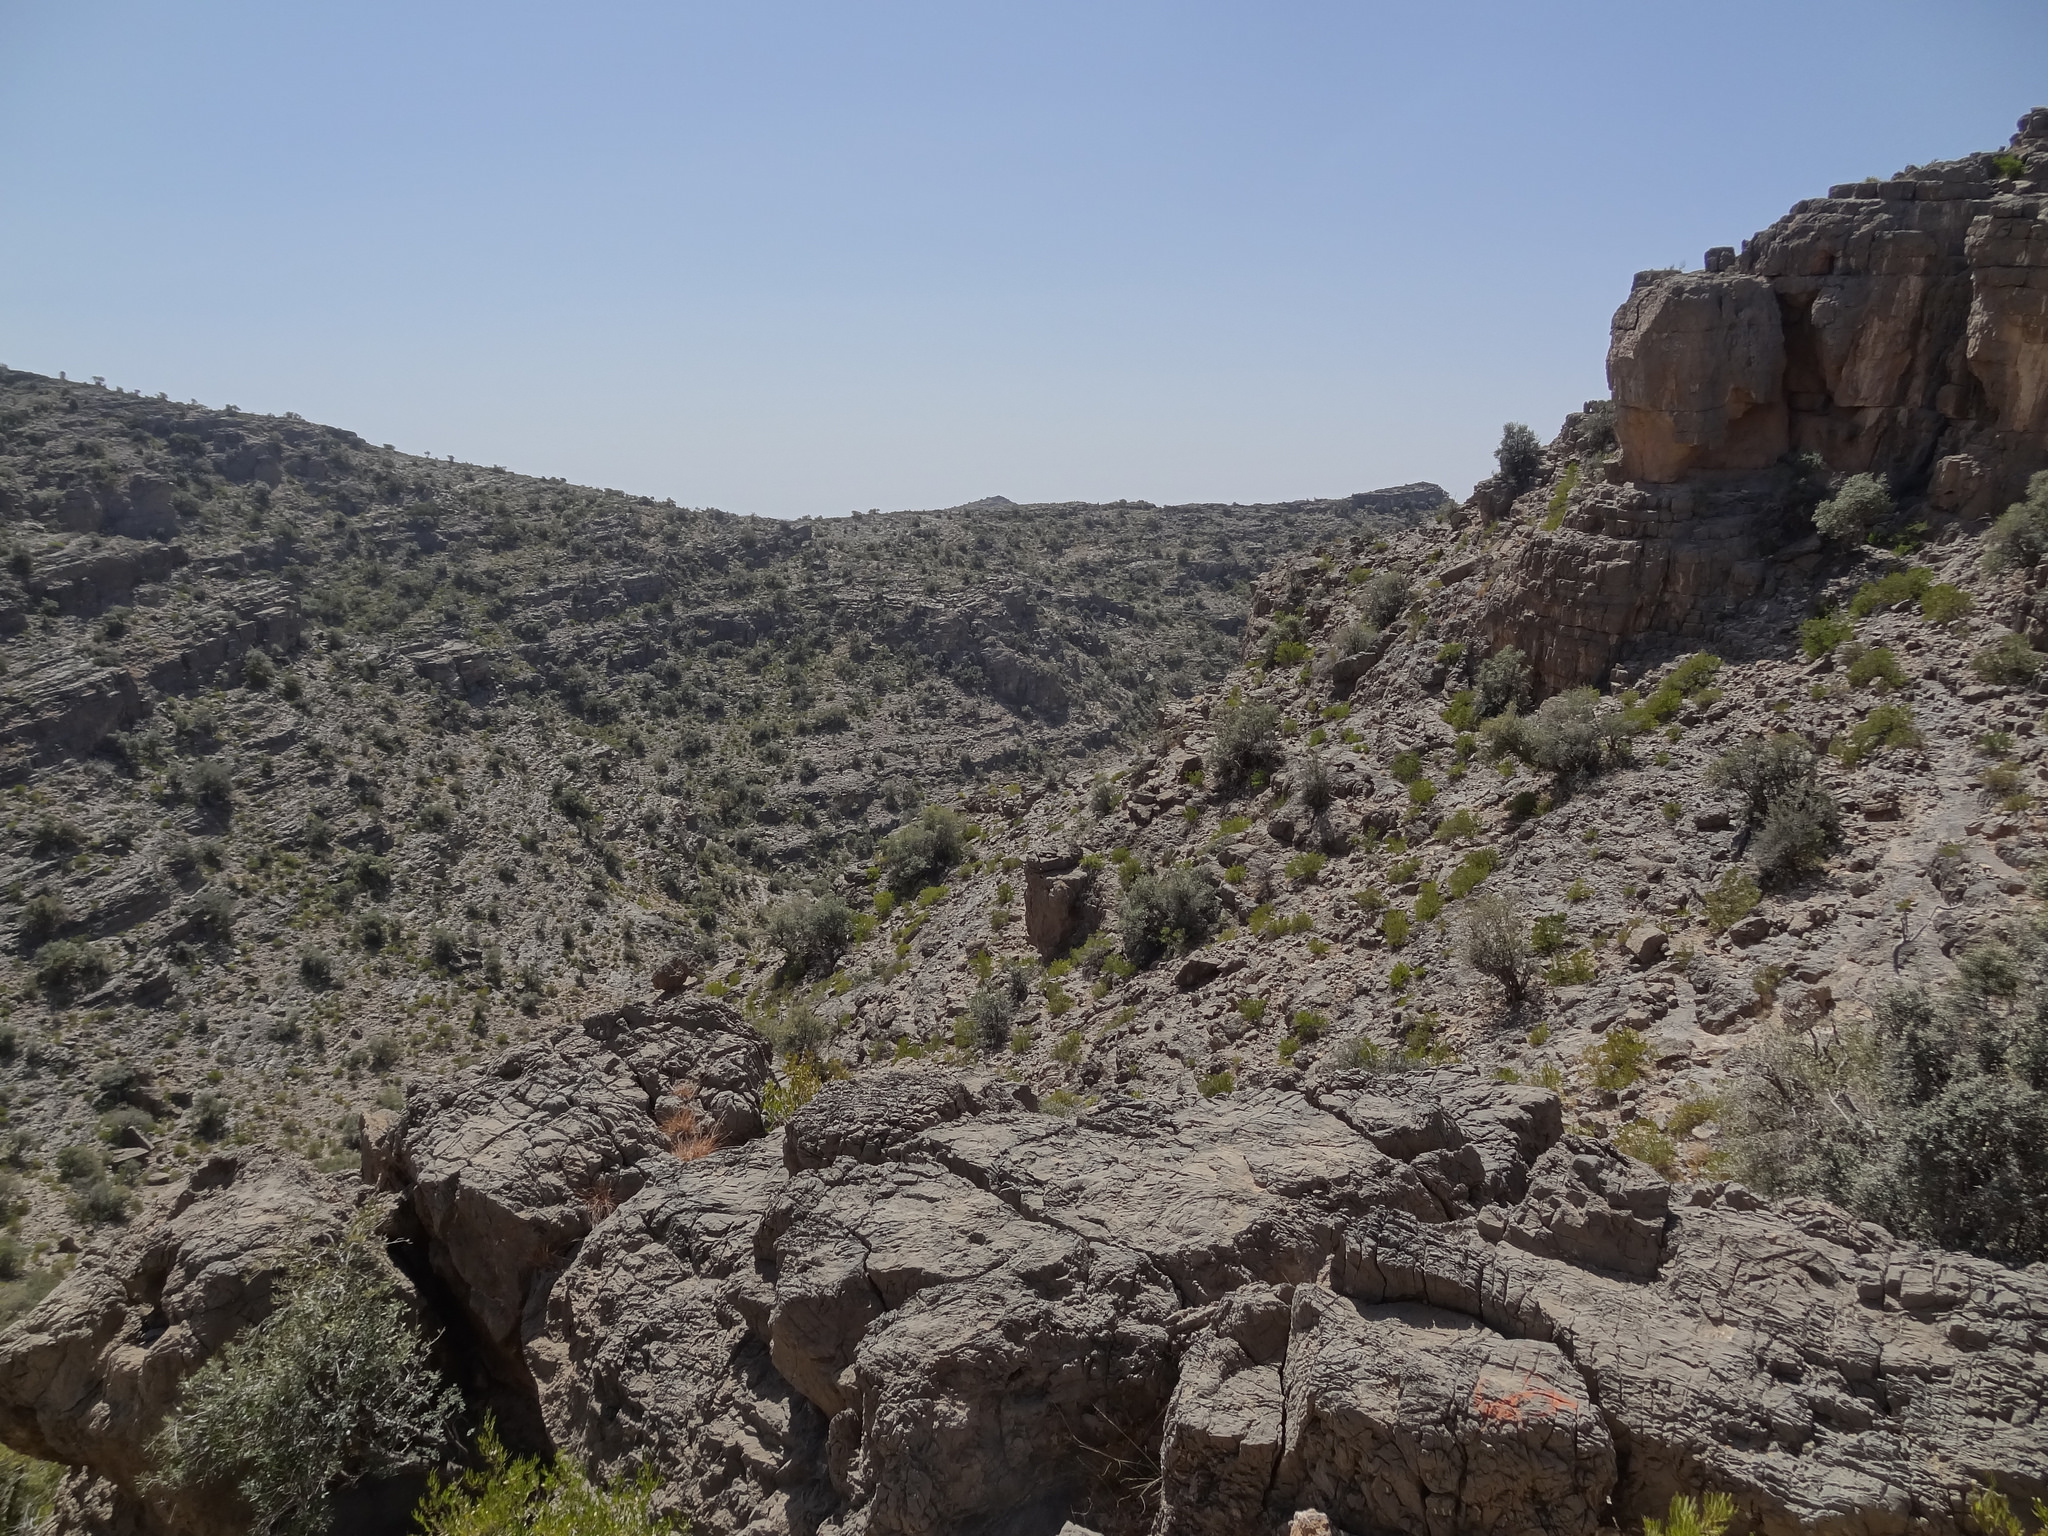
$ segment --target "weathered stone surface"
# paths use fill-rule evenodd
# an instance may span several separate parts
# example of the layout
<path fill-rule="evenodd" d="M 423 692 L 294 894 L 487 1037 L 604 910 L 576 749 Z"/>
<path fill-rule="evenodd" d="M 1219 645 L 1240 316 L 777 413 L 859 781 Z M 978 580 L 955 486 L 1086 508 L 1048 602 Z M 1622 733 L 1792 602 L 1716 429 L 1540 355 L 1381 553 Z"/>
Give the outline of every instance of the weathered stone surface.
<path fill-rule="evenodd" d="M 1923 485 L 1937 459 L 1952 461 L 1943 476 L 1943 497 L 1980 516 L 2015 496 L 2028 473 L 2048 462 L 2048 220 L 2041 197 L 2004 179 L 1987 154 L 1904 172 L 1890 182 L 1850 184 L 1802 203 L 1716 272 L 1643 274 L 1616 319 L 1609 364 L 1624 477 L 1665 483 L 1703 472 L 1761 470 L 1789 448 L 1812 452 L 1839 472 L 1878 470 L 1904 486 Z M 2029 118 L 2007 151 L 2032 169 L 2048 155 Z"/>
<path fill-rule="evenodd" d="M 1817 1202 L 1770 1207 L 1732 1186 L 1706 1186 L 1675 1203 L 1660 1178 L 1599 1142 L 1562 1134 L 1555 1096 L 1459 1070 L 1332 1080 L 1315 1098 L 1274 1089 L 1168 1106 L 1119 1099 L 1072 1122 L 1030 1113 L 988 1084 L 901 1069 L 833 1086 L 784 1132 L 679 1162 L 650 1131 L 652 1092 L 633 1071 L 747 1055 L 722 1009 L 689 1019 L 620 1012 L 440 1088 L 421 1083 L 402 1122 L 366 1127 L 372 1169 L 398 1190 L 470 1336 L 512 1361 L 546 1434 L 609 1474 L 652 1463 L 673 1503 L 714 1533 L 934 1536 L 955 1531 L 1276 1532 L 1318 1514 L 1341 1530 L 1584 1532 L 1660 1510 L 1675 1490 L 1726 1488 L 1754 1529 L 1957 1532 L 1963 1492 L 1990 1479 L 2020 1497 L 2048 1492 L 2042 1329 L 2048 1328 L 2048 1277 L 1904 1245 Z M 339 1221 L 341 1203 L 305 1171 L 263 1162 L 78 1272 L 5 1345 L 0 1429 L 12 1442 L 133 1479 L 135 1448 L 180 1373 L 253 1315 L 284 1224 Z M 616 1207 L 574 1192 L 610 1177 Z"/>
<path fill-rule="evenodd" d="M 148 1485 L 147 1445 L 174 1402 L 180 1383 L 236 1333 L 270 1314 L 274 1279 L 305 1248 L 334 1240 L 349 1215 L 349 1202 L 337 1184 L 290 1155 L 253 1151 L 218 1154 L 203 1164 L 152 1220 L 85 1254 L 71 1275 L 0 1341 L 0 1439 L 30 1454 L 71 1464 L 90 1474 L 78 1496 L 103 1514 L 106 1528 L 197 1536 L 241 1536 L 247 1518 L 236 1508 L 205 1497 L 172 1498 Z"/>
<path fill-rule="evenodd" d="M 1083 938 L 1102 917 L 1095 900 L 1095 872 L 1081 868 L 1079 850 L 1035 850 L 1025 861 L 1024 916 L 1026 935 L 1042 957 L 1053 958 Z"/>
<path fill-rule="evenodd" d="M 523 1387 L 522 1332 L 545 1299 L 546 1286 L 597 1222 L 644 1183 L 647 1163 L 670 1157 L 673 1133 L 657 1121 L 688 1108 L 691 1131 L 709 1130 L 722 1142 L 759 1134 L 759 1091 L 768 1067 L 768 1046 L 729 1007 L 700 995 L 627 1006 L 591 1017 L 549 1042 L 511 1052 L 494 1067 L 419 1088 L 396 1127 L 365 1127 L 365 1173 L 386 1188 L 402 1189 L 422 1230 L 437 1273 L 450 1285 L 476 1330 L 491 1369 L 504 1382 Z"/>

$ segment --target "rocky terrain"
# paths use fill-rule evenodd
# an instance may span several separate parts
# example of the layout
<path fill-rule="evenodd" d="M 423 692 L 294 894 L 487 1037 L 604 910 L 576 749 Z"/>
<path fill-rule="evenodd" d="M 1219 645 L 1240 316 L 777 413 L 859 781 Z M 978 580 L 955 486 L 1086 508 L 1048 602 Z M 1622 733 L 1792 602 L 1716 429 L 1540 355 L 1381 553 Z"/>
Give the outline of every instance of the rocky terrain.
<path fill-rule="evenodd" d="M 16 937 L 0 964 L 0 1088 L 21 1174 L 5 1191 L 26 1248 L 46 1259 L 80 1224 L 118 1213 L 129 1176 L 167 1181 L 213 1144 L 261 1138 L 323 1160 L 353 1159 L 353 1123 L 410 1066 L 451 1063 L 583 1011 L 660 960 L 757 950 L 759 903 L 861 856 L 928 797 L 1051 773 L 1114 748 L 1228 668 L 1241 642 L 1247 582 L 1275 558 L 1322 542 L 1397 531 L 1445 500 L 1434 485 L 1273 507 L 1015 506 L 998 498 L 955 510 L 778 523 L 391 452 L 339 430 L 17 373 L 0 374 L 0 506 L 10 556 L 0 583 L 0 777 L 7 781 L 0 869 Z M 56 1179 L 53 1155 L 69 1145 L 114 1176 Z"/>
<path fill-rule="evenodd" d="M 235 1530 L 233 1503 L 184 1504 L 147 1480 L 143 1446 L 187 1375 L 269 1302 L 284 1256 L 367 1210 L 472 1408 L 609 1476 L 651 1466 L 664 1504 L 712 1533 L 1575 1532 L 1635 1528 L 1679 1494 L 1727 1494 L 1738 1531 L 1974 1532 L 1979 1492 L 2048 1498 L 2048 1248 L 2041 914 L 2043 697 L 2048 471 L 2048 108 L 1999 151 L 1836 188 L 1696 273 L 1642 273 L 1614 321 L 1610 401 L 1589 403 L 1546 447 L 1509 429 L 1498 474 L 1461 507 L 1405 528 L 1328 529 L 1257 578 L 1228 676 L 1164 706 L 1132 752 L 1001 782 L 932 784 L 820 881 L 746 888 L 748 943 L 590 982 L 582 1009 L 537 1006 L 516 1039 L 408 1037 L 413 1066 L 348 1040 L 348 1015 L 301 1015 L 342 1076 L 403 1075 L 359 1126 L 357 1167 L 322 1175 L 289 1151 L 231 1146 L 92 1242 L 57 1289 L 0 1341 L 0 1439 L 74 1468 L 59 1507 L 68 1530 Z M 1789 1140 L 1891 1156 L 1880 1121 L 1956 1182 L 1887 1194 L 1855 1167 L 1814 1174 Z M 1949 1076 L 1990 1119 L 1910 1122 L 1904 1077 Z M 432 790 L 473 820 L 497 814 L 494 784 L 452 765 Z M 566 717 L 519 749 L 536 824 L 542 809 Z M 152 1084 L 108 1074 L 96 1092 L 185 1128 Z M 1848 1074 L 1789 1121 L 1769 1104 L 1818 1064 Z"/>

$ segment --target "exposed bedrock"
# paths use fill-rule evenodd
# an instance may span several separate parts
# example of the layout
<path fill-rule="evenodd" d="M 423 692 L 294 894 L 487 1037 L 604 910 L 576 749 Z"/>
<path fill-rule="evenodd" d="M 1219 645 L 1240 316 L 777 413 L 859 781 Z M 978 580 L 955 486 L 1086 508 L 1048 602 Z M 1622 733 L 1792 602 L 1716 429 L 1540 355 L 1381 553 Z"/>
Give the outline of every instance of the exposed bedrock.
<path fill-rule="evenodd" d="M 1528 654 L 1546 691 L 1603 680 L 1635 639 L 1649 635 L 1694 648 L 1745 605 L 1783 592 L 1805 605 L 1804 579 L 1824 554 L 1809 518 L 1816 476 L 1876 472 L 1923 521 L 1981 523 L 2021 496 L 2029 475 L 2048 466 L 2048 109 L 2035 109 L 2005 151 L 1910 169 L 1889 180 L 1845 184 L 1807 201 L 1741 247 L 1709 251 L 1705 270 L 1642 272 L 1614 318 L 1608 359 L 1613 441 L 1576 416 L 1549 450 L 1545 475 L 1519 499 L 1497 479 L 1482 484 L 1469 506 L 1483 517 L 1541 521 L 1543 531 L 1489 572 L 1474 610 L 1475 626 L 1491 645 L 1515 644 Z"/>
<path fill-rule="evenodd" d="M 1554 1095 L 1451 1069 L 1238 1094 L 1170 1109 L 1119 1099 L 1070 1121 L 1035 1112 L 1014 1086 L 919 1068 L 880 1071 L 830 1088 L 771 1137 L 752 1118 L 765 1049 L 729 1008 L 702 1000 L 599 1015 L 553 1042 L 412 1093 L 411 1109 L 365 1150 L 366 1171 L 398 1200 L 393 1232 L 424 1244 L 451 1335 L 478 1341 L 501 1395 L 519 1391 L 552 1441 L 609 1473 L 653 1463 L 672 1501 L 713 1533 L 911 1536 L 962 1533 L 1281 1531 L 1300 1510 L 1322 1511 L 1340 1531 L 1584 1533 L 1661 1509 L 1675 1490 L 1726 1489 L 1752 1529 L 1951 1533 L 1973 1483 L 2048 1494 L 2048 1276 L 1905 1246 L 1816 1202 L 1765 1207 L 1738 1187 L 1674 1188 L 1603 1143 L 1565 1134 Z M 148 1228 L 86 1260 L 10 1341 L 0 1368 L 0 1429 L 12 1444 L 77 1463 L 128 1489 L 177 1378 L 268 1305 L 258 1291 L 285 1225 L 343 1220 L 345 1193 L 282 1159 L 257 1159 L 232 1182 L 184 1192 Z M 734 1103 L 733 1145 L 685 1158 L 658 1123 L 666 1104 Z M 211 1529 L 160 1510 L 153 1532 Z"/>

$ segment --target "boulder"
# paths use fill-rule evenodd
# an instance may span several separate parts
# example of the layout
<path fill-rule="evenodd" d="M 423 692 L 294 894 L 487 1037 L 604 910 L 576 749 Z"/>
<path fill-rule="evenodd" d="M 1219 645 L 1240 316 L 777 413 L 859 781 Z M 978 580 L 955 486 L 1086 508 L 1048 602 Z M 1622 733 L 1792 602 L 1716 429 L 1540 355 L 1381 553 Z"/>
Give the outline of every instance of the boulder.
<path fill-rule="evenodd" d="M 1084 939 L 1100 921 L 1094 871 L 1082 867 L 1081 855 L 1077 849 L 1034 850 L 1025 860 L 1024 917 L 1026 936 L 1041 956 L 1049 960 Z"/>
<path fill-rule="evenodd" d="M 247 1149 L 209 1157 L 151 1217 L 83 1255 L 75 1269 L 36 1308 L 0 1338 L 0 1439 L 19 1451 L 81 1469 L 75 1496 L 104 1513 L 110 1527 L 153 1536 L 241 1536 L 247 1518 L 231 1498 L 218 1495 L 171 1496 L 149 1484 L 148 1446 L 177 1397 L 180 1384 L 237 1333 L 267 1316 L 273 1308 L 272 1284 L 290 1260 L 310 1246 L 335 1241 L 349 1217 L 352 1203 L 333 1181 L 291 1155 Z"/>

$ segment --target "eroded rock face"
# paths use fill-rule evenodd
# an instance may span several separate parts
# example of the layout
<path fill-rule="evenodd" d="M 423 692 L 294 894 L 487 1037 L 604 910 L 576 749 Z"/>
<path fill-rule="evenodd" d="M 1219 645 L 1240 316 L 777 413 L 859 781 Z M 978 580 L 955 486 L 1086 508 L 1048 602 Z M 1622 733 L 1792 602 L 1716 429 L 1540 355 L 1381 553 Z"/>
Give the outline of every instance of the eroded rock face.
<path fill-rule="evenodd" d="M 0 1440 L 29 1454 L 82 1468 L 69 1501 L 99 1528 L 181 1536 L 240 1536 L 247 1523 L 240 1509 L 215 1499 L 169 1496 L 148 1486 L 147 1446 L 175 1401 L 180 1384 L 235 1334 L 270 1315 L 273 1283 L 288 1262 L 308 1247 L 336 1239 L 352 1205 L 347 1188 L 289 1155 L 245 1151 L 215 1155 L 199 1169 L 152 1222 L 84 1255 L 71 1275 L 0 1341 Z"/>
<path fill-rule="evenodd" d="M 673 1159 L 683 1144 L 739 1142 L 760 1132 L 760 1088 L 768 1072 L 769 1046 L 728 1006 L 703 996 L 668 996 L 592 1016 L 553 1040 L 508 1053 L 497 1065 L 412 1090 L 404 1118 L 365 1124 L 364 1178 L 403 1193 L 436 1269 L 466 1314 L 490 1373 L 517 1390 L 528 1386 L 522 1342 L 537 1324 L 547 1285 L 599 1220 L 641 1188 L 651 1166 Z"/>
<path fill-rule="evenodd" d="M 556 1441 L 614 1471 L 651 1457 L 709 1530 L 878 1536 L 961 1531 L 1278 1532 L 1301 1510 L 1322 1511 L 1338 1530 L 1582 1532 L 1660 1510 L 1674 1491 L 1722 1487 L 1762 1530 L 1952 1530 L 1970 1477 L 2029 1492 L 2042 1482 L 2048 1279 L 1906 1247 L 1819 1204 L 1768 1210 L 1734 1190 L 1678 1200 L 1657 1176 L 1600 1143 L 1563 1135 L 1555 1097 L 1455 1071 L 1326 1080 L 1310 1098 L 1272 1090 L 1169 1108 L 1122 1100 L 1064 1122 L 921 1070 L 893 1070 L 834 1086 L 776 1137 L 689 1162 L 649 1161 L 641 1188 L 595 1227 L 554 1282 L 524 1350 Z"/>
<path fill-rule="evenodd" d="M 1761 470 L 1789 449 L 1812 452 L 1838 472 L 1881 471 L 1901 484 L 1925 484 L 1941 460 L 1940 498 L 1975 516 L 2000 509 L 2048 459 L 2048 198 L 2040 189 L 2048 164 L 2048 132 L 2038 111 L 2024 119 L 2002 161 L 1987 154 L 1903 172 L 1889 181 L 1845 184 L 1806 202 L 1735 252 L 1711 253 L 1706 273 L 1643 273 L 1614 321 L 1609 367 L 1625 478 L 1663 484 L 1706 473 Z"/>
<path fill-rule="evenodd" d="M 1313 1095 L 1270 1089 L 1169 1106 L 1119 1099 L 1070 1121 L 1036 1113 L 999 1085 L 917 1068 L 878 1070 L 818 1097 L 783 1131 L 686 1159 L 642 1129 L 683 1070 L 750 1070 L 757 1052 L 728 1010 L 699 1002 L 694 1011 L 621 1010 L 437 1090 L 423 1084 L 366 1158 L 449 1288 L 428 1295 L 451 1339 L 475 1340 L 508 1391 L 510 1361 L 547 1437 L 608 1475 L 652 1464 L 671 1502 L 713 1533 L 892 1536 L 1283 1532 L 1585 1533 L 1660 1511 L 1675 1491 L 1727 1490 L 1751 1529 L 1956 1533 L 1969 1487 L 1993 1481 L 2020 1498 L 2048 1493 L 2048 1275 L 1907 1247 L 1814 1201 L 1769 1208 L 1737 1187 L 1673 1188 L 1603 1143 L 1563 1134 L 1555 1097 L 1459 1069 L 1325 1079 Z M 283 1247 L 340 1224 L 347 1201 L 299 1164 L 256 1157 L 218 1160 L 151 1225 L 75 1273 L 0 1349 L 0 1430 L 10 1442 L 93 1470 L 89 1498 L 150 1533 L 227 1531 L 213 1513 L 146 1506 L 135 1495 L 143 1446 L 184 1372 L 263 1311 Z M 614 1180 L 615 1207 L 574 1194 L 591 1179 Z"/>
<path fill-rule="evenodd" d="M 1911 169 L 1888 181 L 1845 184 L 1804 202 L 1741 248 L 1710 251 L 1704 272 L 1642 272 L 1613 320 L 1608 366 L 1612 395 L 1611 441 L 1575 416 L 1551 449 L 1554 473 L 1568 462 L 1605 466 L 1556 492 L 1536 490 L 1515 501 L 1495 484 L 1474 495 L 1468 513 L 1543 522 L 1543 533 L 1501 563 L 1480 588 L 1473 616 L 1489 647 L 1516 645 L 1530 657 L 1542 693 L 1604 680 L 1638 636 L 1683 643 L 1707 635 L 1745 604 L 1794 591 L 1825 551 L 1807 515 L 1819 493 L 1800 460 L 1810 454 L 1830 475 L 1879 472 L 1897 497 L 1940 519 L 1982 520 L 2005 510 L 2048 457 L 2048 109 L 2029 113 L 2007 151 Z"/>

